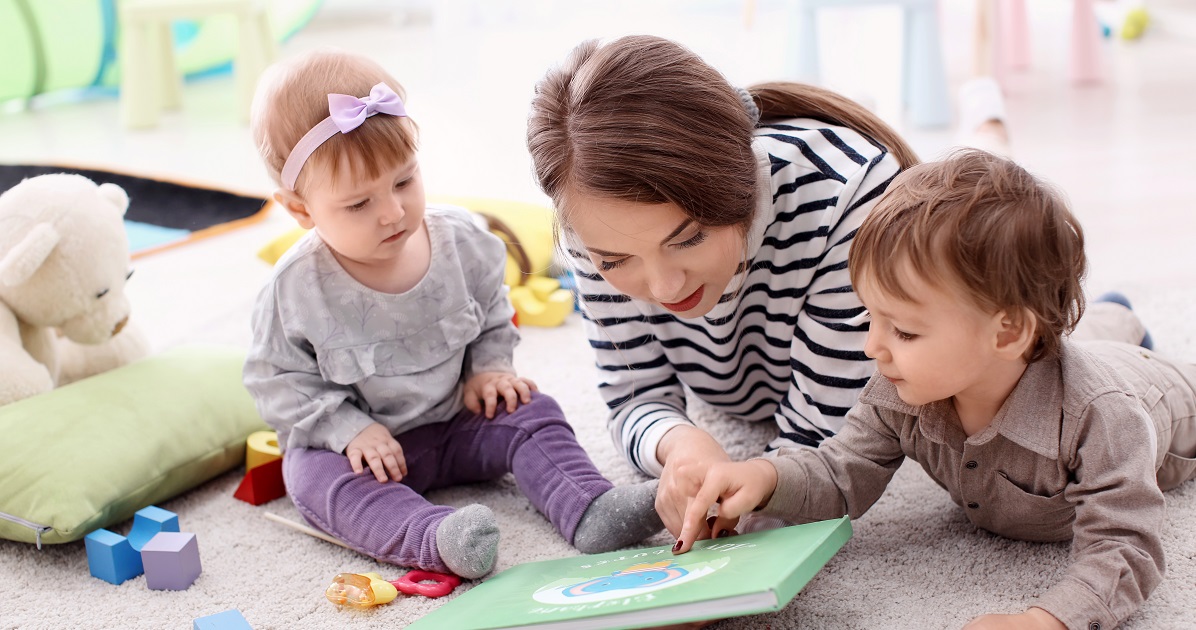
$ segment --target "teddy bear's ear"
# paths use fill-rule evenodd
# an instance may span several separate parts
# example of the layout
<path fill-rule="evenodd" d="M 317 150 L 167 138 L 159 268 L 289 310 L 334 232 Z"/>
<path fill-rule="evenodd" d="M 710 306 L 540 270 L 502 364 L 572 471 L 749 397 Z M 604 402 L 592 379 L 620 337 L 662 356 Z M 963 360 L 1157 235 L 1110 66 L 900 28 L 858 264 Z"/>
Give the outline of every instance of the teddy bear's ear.
<path fill-rule="evenodd" d="M 38 223 L 17 244 L 0 259 L 0 284 L 11 287 L 19 286 L 29 279 L 45 261 L 60 240 L 60 235 L 51 223 Z"/>
<path fill-rule="evenodd" d="M 123 217 L 129 205 L 129 200 L 126 192 L 119 185 L 108 183 L 99 185 L 98 189 L 101 196 L 107 199 L 117 207 Z"/>

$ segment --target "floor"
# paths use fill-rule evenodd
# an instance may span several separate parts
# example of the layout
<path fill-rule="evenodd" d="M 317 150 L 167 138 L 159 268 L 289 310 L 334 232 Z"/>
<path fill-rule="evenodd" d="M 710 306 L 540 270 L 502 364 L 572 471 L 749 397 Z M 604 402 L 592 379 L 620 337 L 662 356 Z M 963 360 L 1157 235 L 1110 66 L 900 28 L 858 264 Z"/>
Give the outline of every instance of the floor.
<path fill-rule="evenodd" d="M 534 184 L 524 145 L 526 110 L 535 81 L 582 39 L 638 32 L 661 34 L 691 46 L 738 85 L 791 76 L 793 66 L 784 54 L 792 23 L 785 1 L 677 0 L 457 0 L 448 4 L 422 0 L 327 0 L 310 24 L 281 47 L 284 57 L 318 46 L 333 45 L 370 54 L 394 72 L 409 93 L 408 109 L 421 127 L 423 172 L 430 193 L 487 196 L 546 202 Z M 1146 0 L 1155 13 L 1154 27 L 1136 42 L 1104 41 L 1105 82 L 1075 87 L 1066 78 L 1070 1 L 1034 0 L 1030 9 L 1033 44 L 1032 67 L 1006 82 L 1009 117 L 1016 157 L 1067 192 L 1087 232 L 1091 269 L 1088 285 L 1092 293 L 1119 288 L 1137 302 L 1149 325 L 1153 313 L 1171 313 L 1185 304 L 1196 261 L 1196 248 L 1191 247 L 1193 198 L 1188 178 L 1196 171 L 1196 10 L 1181 0 Z M 263 194 L 271 192 L 238 110 L 232 78 L 224 75 L 187 83 L 182 111 L 167 114 L 157 129 L 132 132 L 120 128 L 116 99 L 40 106 L 0 116 L 0 161 L 89 165 L 198 182 Z M 252 256 L 257 248 L 292 224 L 279 212 L 257 227 L 141 260 L 130 290 L 136 318 L 158 349 L 186 341 L 249 342 L 243 315 L 270 269 Z M 896 8 L 825 9 L 820 15 L 824 83 L 864 102 L 903 132 L 924 158 L 931 158 L 953 145 L 954 129 L 920 129 L 906 123 L 898 99 L 900 32 Z M 941 0 L 943 46 L 952 88 L 972 72 L 972 0 Z M 1160 345 L 1194 346 L 1188 326 L 1166 325 L 1154 333 Z"/>

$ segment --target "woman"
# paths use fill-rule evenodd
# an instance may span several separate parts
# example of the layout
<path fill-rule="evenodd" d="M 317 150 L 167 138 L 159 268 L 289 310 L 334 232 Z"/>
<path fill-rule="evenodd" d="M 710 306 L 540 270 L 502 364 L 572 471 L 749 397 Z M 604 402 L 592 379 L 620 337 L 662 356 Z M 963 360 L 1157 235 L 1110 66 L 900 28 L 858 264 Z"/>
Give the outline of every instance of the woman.
<path fill-rule="evenodd" d="M 686 418 L 686 397 L 691 394 L 730 415 L 752 422 L 773 417 L 781 430 L 768 449 L 794 444 L 814 446 L 837 431 L 874 367 L 863 351 L 868 322 L 847 277 L 847 251 L 857 226 L 898 171 L 917 162 L 914 152 L 883 122 L 853 102 L 825 90 L 793 83 L 769 83 L 739 91 L 694 53 L 673 42 L 652 36 L 629 36 L 606 43 L 585 42 L 538 84 L 529 119 L 528 144 L 541 188 L 554 200 L 561 234 L 576 268 L 589 337 L 603 375 L 601 391 L 611 411 L 611 436 L 638 470 L 661 479 L 656 506 L 667 528 L 676 536 L 689 498 L 709 465 L 730 459 L 717 441 Z"/>

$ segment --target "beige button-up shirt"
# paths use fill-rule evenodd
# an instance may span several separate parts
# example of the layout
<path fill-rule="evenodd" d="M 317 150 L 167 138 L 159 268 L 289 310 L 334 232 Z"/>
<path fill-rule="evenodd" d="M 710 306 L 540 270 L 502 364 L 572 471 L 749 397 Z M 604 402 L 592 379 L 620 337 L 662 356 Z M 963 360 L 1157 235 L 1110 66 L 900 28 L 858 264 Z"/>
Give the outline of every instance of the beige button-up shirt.
<path fill-rule="evenodd" d="M 893 384 L 876 374 L 868 383 L 842 431 L 816 449 L 782 449 L 772 461 L 779 472 L 777 489 L 764 511 L 798 522 L 862 515 L 877 501 L 905 457 L 913 458 L 964 510 L 969 520 L 979 527 L 1010 538 L 1033 541 L 1072 541 L 1072 563 L 1063 579 L 1035 602 L 1071 628 L 1112 628 L 1136 610 L 1162 579 L 1165 564 L 1159 536 L 1165 521 L 1165 504 L 1155 474 L 1168 448 L 1157 433 L 1166 418 L 1152 418 L 1124 378 L 1078 344 L 1066 342 L 1059 359 L 1031 363 L 989 427 L 968 438 L 949 399 L 914 408 L 901 401 Z"/>

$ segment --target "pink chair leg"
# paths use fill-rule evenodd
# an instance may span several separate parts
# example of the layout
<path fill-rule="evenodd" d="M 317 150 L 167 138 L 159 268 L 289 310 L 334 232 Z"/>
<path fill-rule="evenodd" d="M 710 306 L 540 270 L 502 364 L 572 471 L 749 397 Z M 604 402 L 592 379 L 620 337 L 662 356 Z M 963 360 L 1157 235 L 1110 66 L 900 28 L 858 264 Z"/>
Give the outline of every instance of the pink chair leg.
<path fill-rule="evenodd" d="M 1075 83 L 1087 83 L 1098 82 L 1102 79 L 1101 46 L 1100 26 L 1095 12 L 1093 0 L 1074 0 L 1071 40 L 1071 51 L 1070 68 L 1071 80 Z"/>
<path fill-rule="evenodd" d="M 1031 50 L 1031 39 L 1029 29 L 1029 23 L 1026 8 L 1026 0 L 1002 0 L 1000 4 L 1001 8 L 1000 17 L 1003 23 L 1003 30 L 1007 40 L 1007 45 L 1003 45 L 1004 63 L 1009 68 L 1016 70 L 1024 70 L 1030 66 Z"/>

